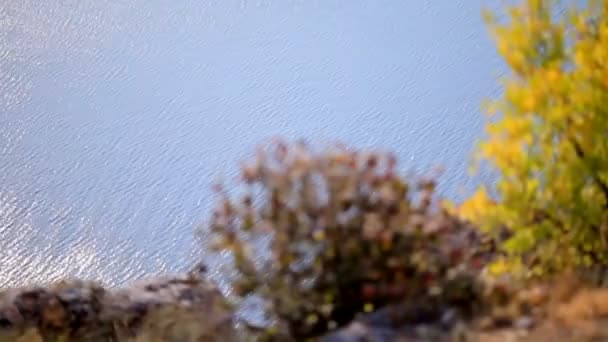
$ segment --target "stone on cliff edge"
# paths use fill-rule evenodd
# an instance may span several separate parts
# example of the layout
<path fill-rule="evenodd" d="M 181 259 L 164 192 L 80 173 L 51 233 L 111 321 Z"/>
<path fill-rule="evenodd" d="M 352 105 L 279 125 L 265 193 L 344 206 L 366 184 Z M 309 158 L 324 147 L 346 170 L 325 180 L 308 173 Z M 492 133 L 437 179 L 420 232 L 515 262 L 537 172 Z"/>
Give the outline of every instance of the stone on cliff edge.
<path fill-rule="evenodd" d="M 127 287 L 118 289 L 105 289 L 99 283 L 76 280 L 64 281 L 46 286 L 33 286 L 8 289 L 0 292 L 0 341 L 45 341 L 49 340 L 72 341 L 229 341 L 234 340 L 233 322 L 230 308 L 217 287 L 197 271 L 179 276 L 153 278 L 135 283 Z"/>

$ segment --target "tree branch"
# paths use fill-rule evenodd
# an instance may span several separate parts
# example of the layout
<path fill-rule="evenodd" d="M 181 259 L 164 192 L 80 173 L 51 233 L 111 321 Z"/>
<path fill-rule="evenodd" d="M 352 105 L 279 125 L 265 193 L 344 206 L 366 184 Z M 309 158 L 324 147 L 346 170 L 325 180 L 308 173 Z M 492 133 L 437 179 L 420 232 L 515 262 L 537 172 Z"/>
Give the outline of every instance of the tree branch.
<path fill-rule="evenodd" d="M 603 194 L 605 199 L 604 208 L 608 210 L 608 185 L 602 181 L 598 174 L 591 171 L 591 174 L 595 182 L 599 187 Z M 576 154 L 581 160 L 586 161 L 586 155 L 579 143 L 573 138 L 567 138 L 573 146 Z"/>

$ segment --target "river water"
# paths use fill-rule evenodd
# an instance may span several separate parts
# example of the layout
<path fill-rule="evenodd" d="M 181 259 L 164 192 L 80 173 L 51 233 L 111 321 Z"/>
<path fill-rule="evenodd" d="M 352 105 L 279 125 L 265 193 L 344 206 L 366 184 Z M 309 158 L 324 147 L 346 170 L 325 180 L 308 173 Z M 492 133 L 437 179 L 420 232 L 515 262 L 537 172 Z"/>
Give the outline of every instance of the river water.
<path fill-rule="evenodd" d="M 442 190 L 447 196 L 458 197 L 470 184 L 467 166 L 470 149 L 482 131 L 479 101 L 497 93 L 496 79 L 501 66 L 480 16 L 481 7 L 495 7 L 500 1 L 460 0 L 444 1 L 228 0 L 5 0 L 0 8 L 0 286 L 46 281 L 66 276 L 92 277 L 117 285 L 144 274 L 180 270 L 199 257 L 201 252 L 191 232 L 208 214 L 210 183 L 219 172 L 231 173 L 241 158 L 253 152 L 256 144 L 274 135 L 323 142 L 339 140 L 361 147 L 379 147 L 396 151 L 404 165 L 422 169 L 439 164 L 448 168 L 442 179 Z"/>

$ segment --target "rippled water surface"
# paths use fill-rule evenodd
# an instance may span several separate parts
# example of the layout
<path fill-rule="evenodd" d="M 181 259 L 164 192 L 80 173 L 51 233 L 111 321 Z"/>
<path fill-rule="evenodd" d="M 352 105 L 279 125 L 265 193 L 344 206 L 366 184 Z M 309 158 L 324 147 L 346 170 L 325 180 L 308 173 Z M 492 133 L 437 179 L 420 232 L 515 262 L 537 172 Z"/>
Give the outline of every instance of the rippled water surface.
<path fill-rule="evenodd" d="M 481 7 L 494 7 L 494 1 L 464 0 L 441 1 L 229 0 L 62 0 L 19 0 L 0 3 L 0 286 L 48 280 L 68 275 L 98 278 L 115 285 L 143 274 L 181 269 L 200 254 L 191 231 L 204 218 L 209 206 L 209 182 L 222 170 L 229 171 L 262 140 L 276 134 L 291 138 L 304 137 L 321 141 L 342 140 L 362 147 L 375 146 L 394 149 L 409 166 L 422 168 L 442 162 L 448 169 L 443 178 L 443 189 L 449 196 L 457 196 L 459 185 L 467 186 L 467 157 L 474 140 L 481 134 L 480 100 L 496 92 L 495 79 L 500 65 L 480 17 Z"/>

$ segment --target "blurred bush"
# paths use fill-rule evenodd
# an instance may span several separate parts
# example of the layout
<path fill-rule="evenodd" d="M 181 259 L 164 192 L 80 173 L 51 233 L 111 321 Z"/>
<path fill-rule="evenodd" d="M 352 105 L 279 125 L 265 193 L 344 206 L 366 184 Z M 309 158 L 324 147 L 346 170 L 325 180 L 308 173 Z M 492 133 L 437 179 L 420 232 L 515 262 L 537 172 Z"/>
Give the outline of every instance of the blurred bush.
<path fill-rule="evenodd" d="M 435 182 L 423 179 L 409 181 L 399 176 L 396 158 L 390 154 L 354 150 L 339 146 L 317 152 L 303 143 L 287 144 L 279 141 L 259 150 L 256 158 L 242 167 L 242 180 L 247 190 L 243 196 L 230 195 L 222 185 L 216 185 L 217 203 L 210 222 L 213 248 L 232 251 L 238 276 L 233 283 L 233 290 L 240 296 L 255 294 L 266 301 L 267 311 L 277 322 L 268 332 L 299 339 L 318 335 L 350 322 L 357 313 L 373 311 L 390 303 L 411 300 L 424 303 L 431 313 L 446 305 L 457 306 L 465 311 L 471 310 L 476 300 L 475 276 L 487 260 L 477 231 L 446 212 L 434 198 Z"/>

